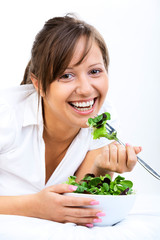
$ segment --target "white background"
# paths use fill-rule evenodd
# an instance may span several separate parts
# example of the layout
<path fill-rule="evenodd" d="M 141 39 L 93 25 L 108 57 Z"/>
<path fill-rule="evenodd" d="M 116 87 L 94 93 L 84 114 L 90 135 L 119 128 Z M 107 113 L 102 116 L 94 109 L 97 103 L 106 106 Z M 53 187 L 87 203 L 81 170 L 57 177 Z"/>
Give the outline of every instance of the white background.
<path fill-rule="evenodd" d="M 4 88 L 17 85 L 21 82 L 25 67 L 30 58 L 30 52 L 34 38 L 37 33 L 48 19 L 57 16 L 62 16 L 69 12 L 74 12 L 82 19 L 95 26 L 103 36 L 107 44 L 110 55 L 110 66 L 109 71 L 110 87 L 109 96 L 112 100 L 117 110 L 119 117 L 122 130 L 121 137 L 124 142 L 134 145 L 139 145 L 143 147 L 143 152 L 139 155 L 160 174 L 160 110 L 159 105 L 160 101 L 160 97 L 159 93 L 160 89 L 160 0 L 82 0 L 78 1 L 74 0 L 34 0 L 30 1 L 6 0 L 0 2 L 0 88 Z M 138 193 L 160 193 L 160 181 L 148 174 L 138 163 L 133 172 L 124 175 L 133 180 Z"/>

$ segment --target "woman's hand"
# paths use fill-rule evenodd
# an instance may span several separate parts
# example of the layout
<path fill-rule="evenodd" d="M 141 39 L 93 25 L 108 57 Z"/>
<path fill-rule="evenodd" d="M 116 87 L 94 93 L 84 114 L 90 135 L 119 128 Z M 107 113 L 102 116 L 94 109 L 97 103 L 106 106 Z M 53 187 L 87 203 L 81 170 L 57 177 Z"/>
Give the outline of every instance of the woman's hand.
<path fill-rule="evenodd" d="M 134 147 L 128 144 L 126 144 L 126 146 L 121 145 L 117 143 L 114 142 L 106 146 L 102 149 L 101 153 L 96 156 L 93 167 L 99 169 L 99 171 L 107 170 L 107 171 L 120 173 L 133 171 L 132 170 L 136 164 L 137 160 L 137 158 L 136 154 L 138 154 L 143 149 L 140 147 Z"/>
<path fill-rule="evenodd" d="M 59 185 L 54 185 L 46 188 L 39 192 L 40 193 L 35 194 L 35 213 L 36 217 L 50 220 L 63 223 L 70 222 L 85 226 L 92 227 L 94 222 L 99 222 L 102 220 L 97 217 L 99 216 L 103 216 L 103 214 L 100 210 L 96 209 L 86 208 L 82 208 L 82 206 L 92 205 L 96 205 L 99 203 L 93 199 L 87 198 L 78 197 L 66 196 L 62 194 L 64 193 L 71 192 L 75 191 L 76 186 L 74 186 L 66 184 L 57 184 Z"/>

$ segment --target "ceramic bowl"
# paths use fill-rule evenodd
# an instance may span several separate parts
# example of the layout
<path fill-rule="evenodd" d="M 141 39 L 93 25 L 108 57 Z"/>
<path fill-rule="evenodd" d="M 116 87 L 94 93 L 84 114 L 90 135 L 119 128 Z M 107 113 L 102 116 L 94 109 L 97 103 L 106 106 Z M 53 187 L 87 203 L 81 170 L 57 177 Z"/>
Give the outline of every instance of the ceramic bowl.
<path fill-rule="evenodd" d="M 110 226 L 115 224 L 121 221 L 125 218 L 126 218 L 132 208 L 134 204 L 136 195 L 135 194 L 123 195 L 93 195 L 89 194 L 73 193 L 66 193 L 65 195 L 77 197 L 80 197 L 91 198 L 97 201 L 99 201 L 99 205 L 91 205 L 86 207 L 93 208 L 97 208 L 106 214 L 102 218 L 102 222 L 100 223 L 94 223 L 94 226 Z"/>

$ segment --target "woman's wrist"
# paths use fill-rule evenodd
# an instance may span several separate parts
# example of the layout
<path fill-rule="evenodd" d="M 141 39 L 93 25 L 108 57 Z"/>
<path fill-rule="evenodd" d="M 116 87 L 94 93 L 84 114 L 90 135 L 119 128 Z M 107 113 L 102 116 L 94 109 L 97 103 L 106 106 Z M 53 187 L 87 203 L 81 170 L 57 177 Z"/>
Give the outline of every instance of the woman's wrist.
<path fill-rule="evenodd" d="M 31 195 L 26 195 L 20 196 L 23 198 L 18 200 L 22 201 L 21 209 L 22 215 L 30 217 L 38 217 L 38 213 L 39 205 L 37 199 L 38 201 L 37 196 L 37 194 L 29 194 Z"/>

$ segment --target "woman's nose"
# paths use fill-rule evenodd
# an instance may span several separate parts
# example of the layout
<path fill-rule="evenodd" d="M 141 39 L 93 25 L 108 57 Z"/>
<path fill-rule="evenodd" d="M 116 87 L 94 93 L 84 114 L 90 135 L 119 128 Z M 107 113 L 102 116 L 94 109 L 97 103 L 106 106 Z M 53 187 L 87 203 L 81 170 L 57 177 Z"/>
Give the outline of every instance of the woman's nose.
<path fill-rule="evenodd" d="M 90 79 L 85 76 L 81 77 L 78 79 L 78 84 L 76 88 L 76 92 L 78 95 L 89 96 L 93 91 L 93 87 L 91 82 Z"/>

